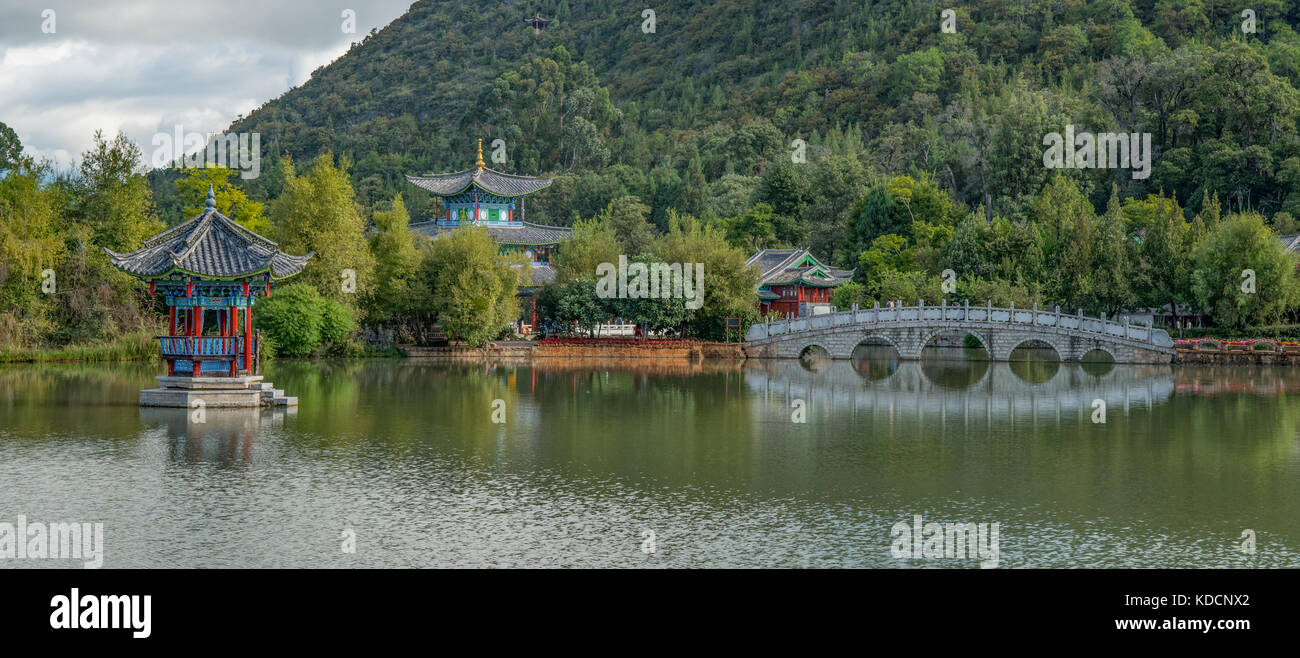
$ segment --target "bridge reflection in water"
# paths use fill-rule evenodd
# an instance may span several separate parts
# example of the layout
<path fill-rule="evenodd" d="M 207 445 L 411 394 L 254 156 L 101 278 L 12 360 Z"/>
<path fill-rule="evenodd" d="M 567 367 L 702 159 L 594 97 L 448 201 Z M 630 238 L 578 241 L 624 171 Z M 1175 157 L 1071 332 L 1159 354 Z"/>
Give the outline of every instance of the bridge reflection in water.
<path fill-rule="evenodd" d="M 746 362 L 744 380 L 751 393 L 757 393 L 767 404 L 788 411 L 795 400 L 804 400 L 808 408 L 833 413 L 865 413 L 937 418 L 942 423 L 1014 423 L 1023 418 L 1034 424 L 1043 421 L 1090 422 L 1095 400 L 1104 400 L 1108 414 L 1151 408 L 1170 399 L 1176 390 L 1174 368 L 1164 364 L 1116 366 L 1112 363 L 1063 363 L 1030 351 L 1009 362 L 986 361 L 980 349 L 936 349 L 924 354 L 921 361 L 902 360 L 892 348 L 874 347 L 860 347 L 849 361 L 820 358 L 793 360 L 753 360 Z"/>

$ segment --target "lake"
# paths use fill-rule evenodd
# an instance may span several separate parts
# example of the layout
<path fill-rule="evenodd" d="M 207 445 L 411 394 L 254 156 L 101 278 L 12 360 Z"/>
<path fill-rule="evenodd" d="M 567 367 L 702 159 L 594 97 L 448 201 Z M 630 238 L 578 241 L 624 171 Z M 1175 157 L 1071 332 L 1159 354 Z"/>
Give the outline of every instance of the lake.
<path fill-rule="evenodd" d="M 898 557 L 900 530 L 932 523 L 997 524 L 997 567 L 1300 567 L 1300 372 L 1284 368 L 1061 364 L 1038 358 L 1004 364 L 968 359 L 958 349 L 918 362 L 901 362 L 880 351 L 862 350 L 848 361 L 618 362 L 455 363 L 428 361 L 271 361 L 266 378 L 301 400 L 297 410 L 206 410 L 198 423 L 189 410 L 138 408 L 138 389 L 153 387 L 159 365 L 29 365 L 0 367 L 0 521 L 103 523 L 105 567 L 979 567 L 975 556 L 926 557 L 920 549 Z M 80 567 L 79 560 L 2 560 L 0 567 Z M 1254 553 L 1243 551 L 1243 534 L 1255 537 Z"/>

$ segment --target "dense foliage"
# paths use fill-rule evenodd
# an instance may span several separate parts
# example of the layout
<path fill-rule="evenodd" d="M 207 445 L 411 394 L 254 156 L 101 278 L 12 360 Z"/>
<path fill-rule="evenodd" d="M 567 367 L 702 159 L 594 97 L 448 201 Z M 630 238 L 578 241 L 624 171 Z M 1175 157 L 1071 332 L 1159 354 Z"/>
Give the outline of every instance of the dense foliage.
<path fill-rule="evenodd" d="M 408 317 L 438 318 L 455 334 L 478 343 L 515 318 L 506 262 L 475 236 L 429 242 L 402 229 L 408 219 L 427 219 L 435 201 L 405 182 L 403 174 L 465 169 L 481 137 L 490 166 L 509 172 L 554 177 L 554 185 L 526 201 L 527 220 L 578 227 L 576 238 L 556 254 L 557 287 L 542 295 L 552 317 L 585 322 L 619 316 L 702 336 L 716 334 L 723 316 L 751 314 L 753 276 L 742 260 L 759 248 L 804 245 L 835 266 L 857 268 L 855 285 L 837 293 L 836 304 L 943 298 L 1054 305 L 1096 313 L 1152 306 L 1195 312 L 1234 327 L 1296 319 L 1294 255 L 1285 254 L 1277 235 L 1300 232 L 1300 1 L 1251 2 L 1256 30 L 1244 32 L 1241 2 L 1156 0 L 981 0 L 958 7 L 955 33 L 940 31 L 939 7 L 927 0 L 864 2 L 667 1 L 656 6 L 656 30 L 643 32 L 643 5 L 622 0 L 543 0 L 536 5 L 420 0 L 405 14 L 290 91 L 232 124 L 232 132 L 260 132 L 264 164 L 259 178 L 244 181 L 223 170 L 144 172 L 140 148 L 121 137 L 97 139 L 76 170 L 62 175 L 24 157 L 15 133 L 0 123 L 0 348 L 96 342 L 160 325 L 156 306 L 135 282 L 110 267 L 100 247 L 126 252 L 163 226 L 187 219 L 212 183 L 220 209 L 247 226 L 263 228 L 289 252 L 317 252 L 301 281 L 369 323 Z M 670 308 L 579 299 L 595 281 L 595 267 L 619 257 L 707 263 L 705 308 L 678 318 Z M 1150 176 L 1119 168 L 1050 169 L 1044 166 L 1045 135 L 1088 132 L 1151 134 Z M 535 10 L 556 20 L 538 35 L 520 19 Z M 57 293 L 42 292 L 45 270 L 57 274 Z M 1254 275 L 1254 291 L 1242 291 L 1244 269 Z"/>
<path fill-rule="evenodd" d="M 277 356 L 305 356 L 345 344 L 355 327 L 355 320 L 350 309 L 338 301 L 325 298 L 311 285 L 304 283 L 291 283 L 276 288 L 271 297 L 261 300 L 255 307 L 254 317 L 259 328 L 263 330 L 274 346 Z"/>

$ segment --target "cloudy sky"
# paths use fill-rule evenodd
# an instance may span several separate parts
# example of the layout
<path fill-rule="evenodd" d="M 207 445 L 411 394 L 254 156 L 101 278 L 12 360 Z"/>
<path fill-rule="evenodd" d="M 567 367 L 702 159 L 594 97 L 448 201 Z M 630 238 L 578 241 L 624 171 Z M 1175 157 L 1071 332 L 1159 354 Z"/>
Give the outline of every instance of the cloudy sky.
<path fill-rule="evenodd" d="M 187 132 L 211 133 L 225 129 L 235 119 L 307 80 L 313 70 L 337 58 L 373 28 L 381 28 L 406 11 L 412 0 L 0 0 L 0 121 L 15 129 L 27 153 L 52 160 L 60 167 L 70 166 L 89 146 L 95 129 L 111 135 L 120 130 L 141 145 L 147 160 L 155 133 L 174 134 L 177 124 Z M 355 12 L 355 33 L 344 33 L 345 9 Z"/>

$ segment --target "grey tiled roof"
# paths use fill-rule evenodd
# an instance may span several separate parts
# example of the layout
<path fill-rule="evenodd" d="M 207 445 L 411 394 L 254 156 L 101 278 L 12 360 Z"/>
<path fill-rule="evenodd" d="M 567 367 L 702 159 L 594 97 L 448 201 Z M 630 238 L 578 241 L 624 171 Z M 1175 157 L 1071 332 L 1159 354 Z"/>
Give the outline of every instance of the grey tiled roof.
<path fill-rule="evenodd" d="M 422 176 L 406 176 L 407 181 L 438 196 L 449 196 L 457 194 L 474 184 L 493 194 L 510 197 L 533 193 L 552 184 L 552 179 L 538 178 L 508 174 L 484 167 L 480 168 L 476 167 L 459 172 Z"/>
<path fill-rule="evenodd" d="M 163 275 L 173 270 L 214 278 L 235 278 L 268 272 L 276 280 L 300 273 L 315 252 L 302 256 L 293 256 L 280 251 L 275 243 L 243 227 L 209 207 L 196 217 L 146 240 L 142 248 L 131 253 L 121 254 L 105 249 L 114 265 L 128 273 L 143 277 Z"/>
<path fill-rule="evenodd" d="M 531 281 L 533 285 L 542 285 L 550 283 L 555 280 L 556 274 L 554 268 L 549 265 L 539 264 L 532 264 L 532 272 Z"/>
<path fill-rule="evenodd" d="M 556 244 L 572 235 L 572 228 L 540 225 L 524 221 L 511 223 L 519 226 L 485 226 L 490 234 L 498 243 L 536 245 Z M 438 234 L 457 230 L 463 226 L 437 226 L 435 221 L 410 223 L 411 228 L 436 238 Z"/>
<path fill-rule="evenodd" d="M 1284 252 L 1295 252 L 1300 244 L 1300 234 L 1280 236 L 1279 238 L 1284 248 Z"/>
<path fill-rule="evenodd" d="M 768 285 L 786 285 L 798 282 L 816 286 L 837 286 L 847 282 L 854 276 L 855 270 L 851 269 L 847 270 L 834 268 L 824 264 L 807 250 L 795 248 L 793 249 L 767 249 L 759 251 L 747 260 L 747 265 L 754 265 L 759 272 L 759 286 Z M 806 258 L 812 259 L 829 277 L 822 277 L 814 273 L 816 268 L 810 265 L 799 267 L 794 266 Z"/>

